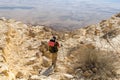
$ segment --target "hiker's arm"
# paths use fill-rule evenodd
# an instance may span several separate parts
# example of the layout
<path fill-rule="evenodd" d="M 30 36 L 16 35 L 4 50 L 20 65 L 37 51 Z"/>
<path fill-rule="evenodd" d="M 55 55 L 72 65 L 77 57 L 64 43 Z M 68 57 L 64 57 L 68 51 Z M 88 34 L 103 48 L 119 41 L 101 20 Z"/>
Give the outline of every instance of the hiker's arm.
<path fill-rule="evenodd" d="M 57 44 L 58 48 L 63 47 L 63 44 L 59 44 L 57 41 Z"/>
<path fill-rule="evenodd" d="M 57 47 L 60 48 L 60 46 L 58 42 L 57 43 Z"/>

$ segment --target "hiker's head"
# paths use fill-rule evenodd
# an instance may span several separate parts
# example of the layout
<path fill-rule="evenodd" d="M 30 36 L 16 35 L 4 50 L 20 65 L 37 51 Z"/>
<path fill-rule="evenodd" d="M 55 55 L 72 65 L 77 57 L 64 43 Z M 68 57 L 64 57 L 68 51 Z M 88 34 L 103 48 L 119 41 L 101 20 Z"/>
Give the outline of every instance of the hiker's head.
<path fill-rule="evenodd" d="M 56 40 L 56 38 L 57 37 L 53 36 L 53 39 Z"/>
<path fill-rule="evenodd" d="M 54 36 L 49 40 L 56 41 L 57 38 Z"/>

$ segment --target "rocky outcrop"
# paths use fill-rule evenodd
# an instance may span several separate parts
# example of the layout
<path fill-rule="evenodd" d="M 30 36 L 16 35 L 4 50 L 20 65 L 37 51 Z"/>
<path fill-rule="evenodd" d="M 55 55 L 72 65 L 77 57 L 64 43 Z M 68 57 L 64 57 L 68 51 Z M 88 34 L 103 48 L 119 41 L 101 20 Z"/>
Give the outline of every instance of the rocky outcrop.
<path fill-rule="evenodd" d="M 15 80 L 18 78 L 25 78 L 26 80 L 28 79 L 30 75 L 36 74 L 40 73 L 38 71 L 42 69 L 42 60 L 44 60 L 42 56 L 44 54 L 39 50 L 41 45 L 43 41 L 47 41 L 51 36 L 52 35 L 52 31 L 49 29 L 42 26 L 31 26 L 33 27 L 28 26 L 25 24 L 21 23 L 21 22 L 10 19 L 11 20 L 0 20 L 0 32 L 1 40 L 0 38 L 1 56 L 1 69 L 2 69 L 0 73 L 2 74 L 1 79 L 5 80 L 9 80 L 7 79 L 3 79 L 6 78 L 13 77 L 8 74 L 11 73 L 12 73 Z M 39 58 L 38 56 L 39 53 Z M 13 79 L 8 79 L 11 80 Z"/>
<path fill-rule="evenodd" d="M 72 69 L 76 69 L 75 73 L 73 74 L 76 74 L 77 79 L 85 79 L 95 80 L 93 79 L 103 80 L 102 76 L 102 75 L 97 76 L 95 72 L 98 70 L 100 72 L 97 72 L 97 73 L 101 72 L 95 67 L 97 66 L 97 62 L 94 62 L 100 59 L 100 55 L 98 54 L 102 54 L 101 56 L 104 55 L 103 58 L 105 57 L 105 59 L 109 60 L 109 64 L 111 62 L 112 65 L 108 65 L 106 61 L 107 60 L 101 59 L 105 61 L 104 62 L 100 62 L 98 63 L 102 65 L 105 62 L 108 67 L 102 72 L 106 72 L 104 71 L 107 70 L 107 73 L 103 73 L 105 75 L 109 73 L 111 73 L 112 72 L 108 70 L 109 67 L 113 67 L 114 64 L 114 68 L 111 68 L 116 70 L 111 70 L 114 71 L 112 75 L 112 77 L 115 73 L 117 76 L 116 78 L 104 76 L 103 77 L 107 77 L 108 78 L 103 78 L 108 80 L 113 79 L 113 80 L 120 79 L 117 77 L 120 77 L 118 72 L 119 72 L 120 67 L 119 62 L 120 61 L 119 56 L 120 56 L 119 49 L 120 51 L 119 47 L 120 33 L 119 35 L 120 30 L 120 26 L 119 21 L 120 23 L 120 17 L 116 16 L 112 16 L 110 19 L 101 21 L 100 23 L 83 28 L 83 30 L 81 29 L 74 32 L 72 33 L 75 34 L 73 37 L 72 39 L 73 39 L 77 40 L 74 42 L 78 41 L 76 47 L 73 47 L 71 48 L 69 53 L 70 55 L 67 60 L 72 63 L 69 63 L 74 65 L 70 67 L 75 67 Z M 83 31 L 80 35 L 79 33 L 80 30 L 84 31 L 84 36 L 82 36 L 83 34 L 82 35 Z M 86 63 L 87 62 L 85 61 L 88 61 L 86 65 L 82 63 Z M 93 68 L 90 69 L 91 65 Z M 96 64 L 94 66 L 93 62 L 94 63 Z M 94 51 L 94 50 L 98 50 L 96 51 L 98 52 Z M 74 37 L 74 36 L 78 36 L 76 37 Z M 104 56 L 108 55 L 107 56 L 107 57 Z M 105 67 L 106 66 L 102 67 L 105 68 Z M 94 73 L 94 78 L 93 76 Z M 95 49 L 93 50 L 91 49 Z M 87 56 L 87 60 L 86 58 Z M 90 62 L 90 66 L 89 64 Z M 84 62 L 81 62 L 82 61 Z"/>
<path fill-rule="evenodd" d="M 100 78 L 102 78 L 94 73 L 98 73 L 99 69 L 100 68 L 95 65 L 92 67 L 85 64 L 86 59 L 86 53 L 90 53 L 91 51 L 95 52 L 97 50 L 101 51 L 99 52 L 101 53 L 97 52 L 98 54 L 109 55 L 108 53 L 113 53 L 116 59 L 114 63 L 114 66 L 116 66 L 114 71 L 116 76 L 112 77 L 112 79 L 119 79 L 119 72 L 120 67 L 119 63 L 120 59 L 119 60 L 120 53 L 119 49 L 120 31 L 120 20 L 119 13 L 118 15 L 112 16 L 110 19 L 101 21 L 100 23 L 83 28 L 70 32 L 57 32 L 52 30 L 52 29 L 42 26 L 34 26 L 23 24 L 22 22 L 13 20 L 14 19 L 6 19 L 4 18 L 0 19 L 0 80 L 70 80 L 74 79 L 87 80 L 88 78 L 92 80 L 100 80 Z M 51 54 L 49 53 L 47 44 L 48 40 L 53 36 L 51 35 L 56 35 L 61 46 L 59 49 L 58 55 L 57 66 L 55 71 L 49 76 L 47 77 L 40 74 L 51 65 Z M 96 58 L 89 58 L 92 62 L 96 60 Z M 98 58 L 99 60 L 101 59 L 105 60 L 102 58 Z M 89 54 L 93 57 L 93 54 Z M 101 60 L 102 64 L 104 63 Z M 96 77 L 92 77 L 95 75 Z M 111 71 L 108 72 L 111 73 Z M 110 79 L 110 77 L 107 78 Z"/>

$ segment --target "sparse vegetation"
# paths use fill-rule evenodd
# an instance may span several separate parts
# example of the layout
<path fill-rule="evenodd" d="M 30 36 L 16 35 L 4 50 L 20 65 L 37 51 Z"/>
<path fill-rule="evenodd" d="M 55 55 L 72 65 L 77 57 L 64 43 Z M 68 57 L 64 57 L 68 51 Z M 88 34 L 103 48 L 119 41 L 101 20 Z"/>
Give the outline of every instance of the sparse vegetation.
<path fill-rule="evenodd" d="M 120 17 L 120 13 L 119 12 L 116 16 L 116 17 Z"/>
<path fill-rule="evenodd" d="M 118 28 L 115 29 L 110 31 L 103 35 L 102 38 L 107 39 L 107 38 L 111 39 L 114 38 L 120 34 L 120 29 Z"/>
<path fill-rule="evenodd" d="M 83 77 L 83 78 L 91 80 L 110 80 L 108 79 L 116 77 L 117 74 L 115 72 L 116 68 L 115 63 L 118 61 L 116 61 L 117 59 L 115 55 L 113 54 L 115 53 L 109 52 L 98 50 L 96 50 L 96 49 L 89 46 L 90 47 L 83 47 L 86 49 L 79 50 L 80 52 L 79 56 L 77 57 L 80 65 L 76 67 L 75 65 L 76 68 L 75 71 L 76 69 L 75 74 L 76 78 L 79 79 Z"/>
<path fill-rule="evenodd" d="M 70 31 L 58 32 L 46 27 L 42 26 L 29 26 L 21 22 L 10 19 L 0 20 L 0 38 L 1 36 L 0 43 L 0 80 L 31 80 L 120 80 L 120 42 L 119 44 L 120 38 L 120 24 L 119 26 L 120 19 L 119 17 L 113 16 L 114 17 L 104 21 L 99 24 L 95 24 L 88 27 L 79 29 L 74 31 Z M 43 76 L 42 74 L 45 70 L 50 69 L 49 66 L 51 66 L 52 58 L 51 54 L 48 49 L 48 42 L 54 34 L 57 38 L 58 42 L 60 43 L 60 47 L 58 52 L 56 68 L 54 70 L 49 76 Z"/>

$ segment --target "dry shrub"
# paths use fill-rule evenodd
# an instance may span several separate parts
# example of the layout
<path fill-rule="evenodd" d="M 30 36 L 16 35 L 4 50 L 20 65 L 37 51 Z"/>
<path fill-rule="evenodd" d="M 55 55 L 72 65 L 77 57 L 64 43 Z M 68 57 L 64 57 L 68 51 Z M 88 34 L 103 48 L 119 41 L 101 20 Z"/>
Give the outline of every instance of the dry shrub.
<path fill-rule="evenodd" d="M 110 78 L 114 78 L 116 75 L 115 71 L 116 69 L 115 63 L 117 62 L 117 59 L 115 55 L 113 54 L 115 53 L 109 52 L 98 50 L 96 50 L 95 47 L 94 47 L 91 45 L 85 45 L 87 46 L 83 46 L 79 47 L 79 49 L 75 51 L 75 55 L 77 59 L 77 63 L 79 63 L 74 65 L 74 66 L 76 73 L 75 71 L 75 75 L 77 79 L 78 80 L 81 78 L 83 78 L 93 80 L 109 80 Z"/>
<path fill-rule="evenodd" d="M 95 75 L 99 75 L 100 80 L 101 79 L 104 79 L 109 77 L 113 77 L 111 76 L 115 75 L 114 70 L 115 69 L 114 66 L 115 60 L 113 56 L 111 54 L 107 55 L 106 56 L 106 52 L 104 55 L 104 52 L 95 50 L 91 50 L 93 51 L 88 51 L 90 52 L 86 53 L 86 56 L 84 60 L 83 66 L 81 68 L 83 71 L 83 76 L 86 77 L 94 77 Z M 91 73 L 90 74 L 90 76 L 86 76 L 85 72 Z"/>
<path fill-rule="evenodd" d="M 33 38 L 36 36 L 35 32 L 33 32 L 35 31 L 30 29 L 29 32 L 28 36 L 29 36 Z"/>
<path fill-rule="evenodd" d="M 119 12 L 116 16 L 116 17 L 120 17 L 120 13 Z"/>
<path fill-rule="evenodd" d="M 120 29 L 118 28 L 115 29 L 110 31 L 104 34 L 101 38 L 107 39 L 107 38 L 111 39 L 114 38 L 120 34 Z"/>

